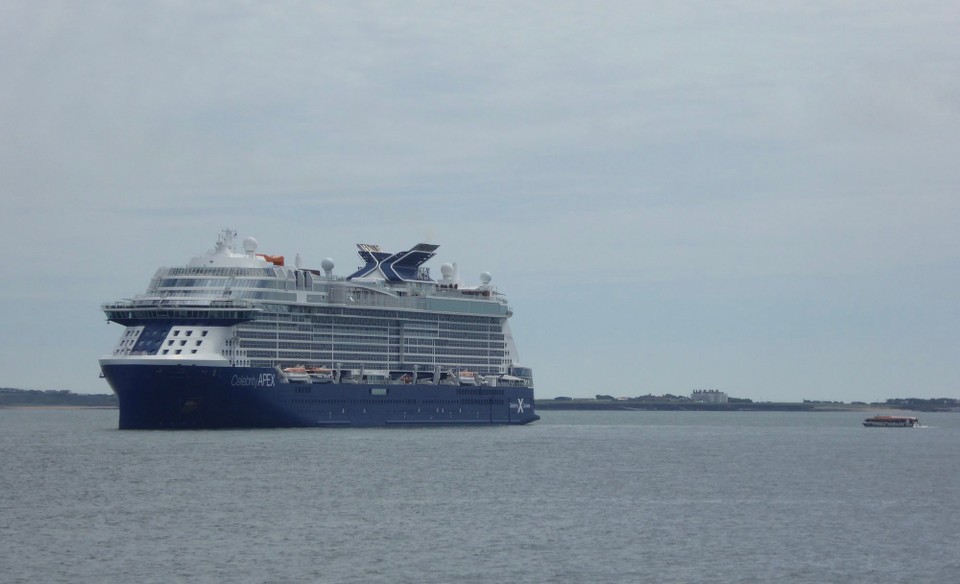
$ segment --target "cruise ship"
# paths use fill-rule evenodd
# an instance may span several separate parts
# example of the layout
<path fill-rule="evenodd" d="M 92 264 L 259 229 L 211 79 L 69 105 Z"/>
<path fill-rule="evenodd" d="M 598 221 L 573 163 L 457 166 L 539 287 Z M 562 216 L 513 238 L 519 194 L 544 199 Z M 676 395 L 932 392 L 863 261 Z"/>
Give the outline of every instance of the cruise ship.
<path fill-rule="evenodd" d="M 484 272 L 476 286 L 461 285 L 456 264 L 442 264 L 438 281 L 424 264 L 435 255 L 438 245 L 421 243 L 408 250 L 390 254 L 376 245 L 358 244 L 358 254 L 365 264 L 348 277 L 335 276 L 333 260 L 323 259 L 318 270 L 302 267 L 299 254 L 291 267 L 282 256 L 257 253 L 258 242 L 250 236 L 240 242 L 235 230 L 223 230 L 214 248 L 183 266 L 159 268 L 143 295 L 102 305 L 108 320 L 125 327 L 113 351 L 100 359 L 102 374 L 118 397 L 120 429 L 274 428 L 279 427 L 522 424 L 536 421 L 532 370 L 521 366 L 509 325 L 512 309 Z"/>

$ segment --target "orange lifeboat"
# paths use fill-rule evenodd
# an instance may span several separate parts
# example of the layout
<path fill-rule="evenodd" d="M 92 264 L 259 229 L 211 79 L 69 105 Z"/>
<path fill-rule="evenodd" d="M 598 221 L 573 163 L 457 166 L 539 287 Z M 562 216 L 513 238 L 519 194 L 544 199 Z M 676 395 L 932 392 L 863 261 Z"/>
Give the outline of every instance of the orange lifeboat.
<path fill-rule="evenodd" d="M 262 258 L 266 261 L 271 263 L 277 266 L 282 267 L 284 266 L 284 256 L 273 256 L 265 254 L 256 254 L 257 256 Z"/>

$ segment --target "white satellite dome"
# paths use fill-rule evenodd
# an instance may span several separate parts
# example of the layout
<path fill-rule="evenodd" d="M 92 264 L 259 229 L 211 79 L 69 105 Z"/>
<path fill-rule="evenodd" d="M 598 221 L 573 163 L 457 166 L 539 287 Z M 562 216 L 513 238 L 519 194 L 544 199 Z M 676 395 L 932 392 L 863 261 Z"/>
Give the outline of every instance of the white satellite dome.
<path fill-rule="evenodd" d="M 321 262 L 321 267 L 325 273 L 330 274 L 333 270 L 335 266 L 334 262 L 330 257 L 324 258 Z"/>
<path fill-rule="evenodd" d="M 253 254 L 256 250 L 258 246 L 258 242 L 253 236 L 249 236 L 244 239 L 242 244 L 244 251 L 249 254 Z"/>
<path fill-rule="evenodd" d="M 441 274 L 443 278 L 448 280 L 452 278 L 455 270 L 453 265 L 449 263 L 445 263 L 441 265 Z"/>
<path fill-rule="evenodd" d="M 492 275 L 488 272 L 484 272 L 480 274 L 480 279 L 481 283 L 485 286 L 489 284 L 492 279 Z"/>

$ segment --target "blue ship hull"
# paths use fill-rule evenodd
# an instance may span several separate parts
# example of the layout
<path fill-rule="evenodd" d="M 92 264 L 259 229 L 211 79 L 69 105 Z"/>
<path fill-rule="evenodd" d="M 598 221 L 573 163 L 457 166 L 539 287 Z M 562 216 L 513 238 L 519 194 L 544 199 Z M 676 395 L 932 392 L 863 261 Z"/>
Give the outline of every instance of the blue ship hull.
<path fill-rule="evenodd" d="M 540 419 L 534 412 L 533 389 L 528 387 L 496 387 L 465 385 L 339 383 L 285 383 L 274 369 L 157 364 L 103 364 L 102 371 L 119 400 L 119 429 L 190 429 L 352 426 L 526 424 Z"/>

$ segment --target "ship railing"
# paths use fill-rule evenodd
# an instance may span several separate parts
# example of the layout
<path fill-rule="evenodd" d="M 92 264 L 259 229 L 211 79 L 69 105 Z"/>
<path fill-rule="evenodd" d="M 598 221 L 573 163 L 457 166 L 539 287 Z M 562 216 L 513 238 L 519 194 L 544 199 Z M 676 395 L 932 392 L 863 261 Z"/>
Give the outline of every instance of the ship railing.
<path fill-rule="evenodd" d="M 403 298 L 395 297 L 379 294 L 368 294 L 363 296 L 362 300 L 347 292 L 343 299 L 337 298 L 330 298 L 330 303 L 335 304 L 342 304 L 383 308 L 426 309 L 426 303 L 424 298 L 420 297 L 409 297 Z"/>
<path fill-rule="evenodd" d="M 212 320 L 225 323 L 250 320 L 263 311 L 262 308 L 245 301 L 227 300 L 217 302 L 187 303 L 162 300 L 134 300 L 109 303 L 102 306 L 108 320 L 122 324 L 129 325 L 147 320 L 179 319 L 196 320 Z"/>
<path fill-rule="evenodd" d="M 103 304 L 102 309 L 132 309 L 155 308 L 177 308 L 181 307 L 188 308 L 241 309 L 247 310 L 257 308 L 254 303 L 242 299 L 218 297 L 218 298 L 193 299 L 173 298 L 139 298 L 112 302 Z"/>

